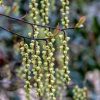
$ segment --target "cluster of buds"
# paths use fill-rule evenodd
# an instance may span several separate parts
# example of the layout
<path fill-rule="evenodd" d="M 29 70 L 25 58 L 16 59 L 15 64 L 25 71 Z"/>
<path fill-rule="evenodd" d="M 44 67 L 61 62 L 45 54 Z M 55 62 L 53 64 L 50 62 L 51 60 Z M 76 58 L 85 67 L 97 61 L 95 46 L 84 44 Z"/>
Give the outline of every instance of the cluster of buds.
<path fill-rule="evenodd" d="M 34 82 L 34 86 L 37 92 L 37 95 L 41 97 L 46 96 L 44 97 L 48 100 L 56 100 L 56 94 L 59 81 L 61 86 L 63 83 L 64 85 L 69 84 L 70 80 L 69 76 L 68 63 L 69 58 L 68 57 L 68 48 L 69 50 L 67 43 L 69 39 L 69 38 L 64 35 L 65 34 L 61 34 L 63 33 L 59 34 L 60 43 L 60 47 L 59 48 L 62 55 L 61 57 L 62 63 L 62 65 L 60 69 L 58 68 L 54 68 L 55 64 L 54 63 L 55 59 L 54 54 L 55 49 L 53 44 L 55 40 L 55 37 L 52 37 L 46 41 L 46 44 L 44 44 L 42 54 L 42 59 L 40 55 L 41 55 L 40 49 L 39 42 L 35 40 L 31 40 L 30 44 L 24 44 L 22 48 L 21 47 L 22 61 L 24 67 L 25 67 L 24 69 L 25 87 L 27 95 L 29 94 L 30 90 L 31 86 L 32 87 L 30 83 L 30 79 L 32 78 L 30 74 L 31 74 L 30 70 L 32 66 L 32 72 L 34 76 L 33 75 Z M 40 9 L 42 25 L 47 25 L 49 22 L 49 0 L 41 0 L 41 11 Z M 39 22 L 38 18 L 39 14 L 38 9 L 37 10 L 38 5 L 36 2 L 36 0 L 31 0 L 31 2 L 29 6 L 31 10 L 30 14 L 34 24 L 39 24 Z M 69 17 L 67 17 L 63 14 L 66 13 L 66 7 L 68 5 L 68 1 L 66 6 L 63 2 L 67 2 L 66 1 L 62 1 L 62 9 L 61 8 L 62 14 L 62 23 L 64 27 L 68 27 L 68 20 L 65 19 Z M 37 38 L 39 33 L 39 29 L 38 26 L 35 25 L 34 28 L 34 32 L 32 33 L 28 33 L 29 37 Z M 50 29 L 45 29 L 43 30 L 47 37 L 48 38 L 53 35 L 52 34 L 49 30 Z M 42 65 L 42 61 L 43 59 L 43 63 Z M 63 22 L 64 20 L 65 22 L 65 23 Z M 55 83 L 58 82 L 57 84 Z M 28 99 L 28 96 L 27 97 Z"/>
<path fill-rule="evenodd" d="M 68 53 L 69 47 L 68 46 L 68 42 L 70 38 L 65 36 L 65 33 L 60 33 L 59 36 L 60 44 L 59 48 L 61 56 L 61 63 L 62 63 L 59 69 L 58 67 L 56 70 L 56 74 L 57 72 L 56 76 L 58 79 L 57 84 L 59 84 L 59 85 L 63 83 L 65 83 L 63 85 L 67 84 L 67 86 L 70 82 L 69 72 L 70 74 L 70 72 L 68 68 L 68 64 L 69 58 Z M 61 0 L 62 6 L 61 11 L 62 17 L 61 21 L 64 28 L 68 28 L 69 21 L 68 18 L 69 11 L 69 7 L 68 4 L 69 6 L 69 1 L 67 0 Z"/>
<path fill-rule="evenodd" d="M 60 72 L 57 68 L 57 73 L 58 71 L 57 76 L 60 80 L 57 82 L 62 83 L 62 81 L 65 83 L 69 84 L 70 82 L 69 72 L 68 67 L 68 62 L 69 58 L 68 53 L 69 47 L 68 46 L 68 42 L 70 38 L 65 36 L 64 32 L 63 34 L 62 32 L 60 35 L 59 33 L 60 46 L 59 47 L 61 55 L 62 62 L 61 60 L 62 64 L 62 65 L 60 69 L 61 70 Z M 67 0 L 61 0 L 62 5 L 61 12 L 62 15 L 61 22 L 63 26 L 63 28 L 68 28 L 69 20 L 68 21 L 69 7 L 69 1 Z"/>
<path fill-rule="evenodd" d="M 59 50 L 60 54 L 60 63 L 61 63 L 59 67 L 59 68 L 56 69 L 56 76 L 58 80 L 57 79 L 57 84 L 61 86 L 62 85 L 68 85 L 69 84 L 71 79 L 70 80 L 69 74 L 70 72 L 68 68 L 68 62 L 69 58 L 68 53 L 69 48 L 67 44 L 67 43 L 69 39 L 69 37 L 65 37 L 62 32 L 61 34 L 59 34 L 60 45 L 59 48 L 60 52 Z"/>
<path fill-rule="evenodd" d="M 31 51 L 32 51 L 31 55 L 32 67 L 33 65 L 32 70 L 34 77 L 34 86 L 37 92 L 38 97 L 39 96 L 43 96 L 43 80 L 42 82 L 43 78 L 43 77 L 42 71 L 43 72 L 42 68 L 43 70 L 42 66 L 42 62 L 40 56 L 40 47 L 37 41 L 32 41 L 31 44 Z"/>
<path fill-rule="evenodd" d="M 49 0 L 43 0 L 39 1 L 41 2 L 41 8 L 40 12 L 41 14 L 41 19 L 42 25 L 48 25 L 49 23 L 49 12 L 50 4 Z M 53 34 L 48 30 L 50 29 L 45 28 L 43 31 L 47 38 Z"/>
<path fill-rule="evenodd" d="M 32 19 L 34 24 L 40 24 L 39 23 L 39 17 L 38 19 L 39 15 L 39 12 L 37 8 L 38 6 L 37 0 L 31 0 L 31 2 L 29 6 L 30 8 L 30 15 Z M 37 26 L 35 25 L 34 28 L 34 38 L 38 38 L 37 37 L 39 33 L 39 30 Z M 28 33 L 28 34 L 31 38 L 33 35 L 32 33 Z"/>
<path fill-rule="evenodd" d="M 33 67 L 34 82 L 34 86 L 37 92 L 38 97 L 39 96 L 43 96 L 43 84 L 42 79 L 43 77 L 42 70 L 43 72 L 42 67 L 42 63 L 40 55 L 40 47 L 38 42 L 37 41 L 33 41 L 30 43 L 31 47 L 31 51 L 32 51 L 31 55 L 31 59 Z M 38 24 L 39 24 L 38 17 L 39 13 L 37 8 L 38 4 L 36 1 L 37 0 L 32 0 L 30 4 L 30 8 L 31 10 L 30 14 L 32 18 L 34 24 Z M 33 37 L 36 38 L 38 37 L 39 32 L 39 28 L 35 25 L 34 28 L 34 32 Z M 27 34 L 31 37 L 32 37 L 31 33 Z"/>
<path fill-rule="evenodd" d="M 30 50 L 28 44 L 26 44 L 22 41 L 20 44 L 21 46 L 20 50 L 22 57 L 22 64 L 24 68 L 23 69 L 23 76 L 22 76 L 24 79 L 25 83 L 24 87 L 26 92 L 26 96 L 27 100 L 30 100 L 30 94 L 29 96 L 30 92 L 30 91 L 32 87 L 30 83 L 31 78 L 30 74 L 31 76 L 30 65 L 31 61 L 29 56 L 30 52 Z"/>
<path fill-rule="evenodd" d="M 62 41 L 62 46 L 60 46 L 60 49 L 63 52 L 62 59 L 63 59 L 63 63 L 64 63 L 63 67 L 62 67 L 62 74 L 63 74 L 64 80 L 66 84 L 69 84 L 70 83 L 70 77 L 69 77 L 69 73 L 70 73 L 69 69 L 68 69 L 68 62 L 69 62 L 68 50 L 69 50 L 69 48 L 67 44 L 68 41 L 69 41 L 70 38 L 69 37 L 64 37 L 63 41 Z M 62 47 L 63 46 L 63 47 Z"/>
<path fill-rule="evenodd" d="M 38 19 L 38 15 L 39 13 L 37 8 L 38 4 L 36 1 L 38 0 L 31 0 L 31 3 L 29 4 L 30 10 L 31 10 L 30 15 L 33 21 L 33 23 L 38 24 L 39 24 Z"/>
<path fill-rule="evenodd" d="M 61 22 L 65 29 L 66 28 L 68 27 L 69 20 L 68 18 L 69 10 L 69 0 L 61 0 L 62 6 L 61 11 L 62 17 Z"/>
<path fill-rule="evenodd" d="M 55 94 L 56 91 L 55 86 L 55 79 L 54 72 L 55 74 L 54 67 L 54 62 L 55 58 L 54 57 L 54 52 L 55 50 L 53 46 L 53 42 L 56 40 L 53 38 L 50 40 L 49 40 L 47 44 L 43 46 L 43 52 L 42 50 L 43 58 L 43 62 L 44 70 L 45 74 L 44 75 L 45 80 L 44 87 L 45 85 L 44 90 L 45 95 L 48 100 L 51 99 L 49 100 L 54 100 L 56 99 Z M 49 7 L 50 5 L 49 0 L 41 0 L 41 9 L 40 11 L 42 19 L 41 17 L 41 19 L 42 25 L 46 25 L 49 24 Z M 45 29 L 43 30 L 46 35 L 47 38 L 53 34 L 48 30 L 50 29 Z"/>
<path fill-rule="evenodd" d="M 43 48 L 44 49 L 42 53 L 43 53 L 43 57 L 44 63 L 43 62 L 44 68 L 45 76 L 44 74 L 45 81 L 44 85 L 45 87 L 45 91 L 44 89 L 46 97 L 50 99 L 51 100 L 55 100 L 56 99 L 55 94 L 56 91 L 55 86 L 55 78 L 54 73 L 55 75 L 54 66 L 54 60 L 55 62 L 54 53 L 55 49 L 54 48 L 52 42 L 49 42 L 48 45 L 44 45 Z"/>
<path fill-rule="evenodd" d="M 37 92 L 38 97 L 39 96 L 43 96 L 43 83 L 42 79 L 43 81 L 43 76 L 42 71 L 43 73 L 42 67 L 42 63 L 40 55 L 40 49 L 39 42 L 37 41 L 31 41 L 30 46 L 31 44 L 31 49 L 32 53 L 31 54 L 31 58 L 33 69 L 32 71 L 34 76 L 34 86 Z M 39 23 L 38 19 L 39 15 L 39 12 L 37 8 L 38 6 L 38 4 L 36 0 L 31 0 L 31 2 L 29 6 L 31 10 L 30 13 L 32 19 L 34 24 L 40 24 Z M 32 34 L 33 33 L 29 33 L 27 34 L 31 37 L 37 38 L 39 33 L 39 28 L 35 25 L 34 28 L 34 33 Z"/>
<path fill-rule="evenodd" d="M 74 97 L 72 98 L 75 100 L 87 100 L 87 88 L 86 87 L 82 88 L 80 88 L 77 86 L 75 86 L 73 90 Z"/>
<path fill-rule="evenodd" d="M 49 7 L 50 5 L 49 0 L 41 0 L 41 12 L 40 10 L 42 19 L 41 20 L 43 25 L 45 25 L 49 23 L 49 16 L 48 18 L 49 12 Z"/>

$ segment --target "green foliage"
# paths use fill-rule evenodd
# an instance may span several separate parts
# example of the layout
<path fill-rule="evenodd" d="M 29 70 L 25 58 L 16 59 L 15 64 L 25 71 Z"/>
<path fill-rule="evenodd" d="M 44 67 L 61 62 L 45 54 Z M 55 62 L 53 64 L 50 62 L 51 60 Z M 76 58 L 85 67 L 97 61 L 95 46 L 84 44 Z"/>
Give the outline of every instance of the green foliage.
<path fill-rule="evenodd" d="M 80 88 L 77 86 L 75 86 L 73 90 L 74 95 L 73 99 L 76 100 L 87 100 L 87 88 L 86 87 L 82 88 Z"/>

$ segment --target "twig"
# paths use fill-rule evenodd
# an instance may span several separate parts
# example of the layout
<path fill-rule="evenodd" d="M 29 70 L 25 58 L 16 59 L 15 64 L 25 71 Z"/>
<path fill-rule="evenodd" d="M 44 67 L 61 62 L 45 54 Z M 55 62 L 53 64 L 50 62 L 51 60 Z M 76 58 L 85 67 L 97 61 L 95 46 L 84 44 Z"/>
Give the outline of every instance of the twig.
<path fill-rule="evenodd" d="M 39 27 L 52 29 L 56 29 L 56 27 L 52 27 L 47 25 L 42 25 L 36 24 L 29 22 L 19 19 L 13 17 L 3 14 L 0 13 L 1 16 L 7 17 L 11 19 L 15 20 L 28 24 L 32 26 L 33 25 L 35 25 Z M 65 29 L 67 28 L 62 28 L 61 31 L 71 29 L 77 29 L 74 27 L 68 27 L 70 28 Z M 82 27 L 78 28 L 79 29 Z"/>
<path fill-rule="evenodd" d="M 25 23 L 31 26 L 33 31 L 31 32 L 34 32 L 34 26 L 37 26 L 43 28 L 49 28 L 49 30 L 52 29 L 56 29 L 56 27 L 53 27 L 45 25 L 40 25 L 28 22 L 21 19 L 18 19 L 7 15 L 3 14 L 0 13 L 0 16 L 3 16 L 8 18 L 14 20 Z M 0 26 L 0 28 L 14 35 L 16 35 L 22 38 L 30 39 L 31 40 L 38 40 L 36 41 L 42 40 L 47 42 L 48 39 L 51 39 L 49 38 L 37 38 L 31 37 L 33 38 L 23 36 L 19 34 L 12 32 L 11 31 Z M 83 27 L 78 28 L 72 27 L 68 27 L 70 28 L 65 29 L 67 28 L 63 29 L 65 28 L 62 29 L 61 27 L 60 32 L 61 30 L 64 34 L 64 37 L 66 33 L 65 30 L 72 29 L 79 29 Z"/>
<path fill-rule="evenodd" d="M 14 35 L 16 35 L 22 38 L 24 38 L 32 40 L 37 40 L 37 41 L 41 40 L 45 41 L 49 38 L 31 38 L 20 35 L 16 33 L 12 32 L 7 29 L 4 28 L 0 26 L 0 28 Z"/>

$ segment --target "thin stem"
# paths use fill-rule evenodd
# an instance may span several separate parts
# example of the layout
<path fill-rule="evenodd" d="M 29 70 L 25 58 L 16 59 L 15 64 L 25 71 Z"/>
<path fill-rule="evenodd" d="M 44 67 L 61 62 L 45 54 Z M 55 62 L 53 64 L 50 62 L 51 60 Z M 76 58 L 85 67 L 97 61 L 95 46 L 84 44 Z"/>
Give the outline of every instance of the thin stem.
<path fill-rule="evenodd" d="M 16 33 L 12 32 L 7 29 L 4 28 L 0 26 L 0 28 L 14 35 L 16 35 L 20 37 L 25 39 L 25 38 L 30 40 L 34 40 L 38 41 L 41 40 L 45 41 L 49 38 L 32 38 L 26 37 Z"/>
<path fill-rule="evenodd" d="M 7 15 L 3 14 L 0 13 L 0 15 L 11 19 L 14 20 L 25 23 L 31 26 L 33 31 L 31 32 L 34 32 L 34 25 L 39 26 L 37 27 L 48 28 L 50 29 L 48 30 L 52 29 L 56 29 L 56 27 L 53 27 L 45 25 L 40 25 L 31 23 L 23 20 L 12 17 Z M 32 40 L 38 40 L 36 41 L 42 40 L 48 42 L 46 41 L 50 38 L 37 38 L 31 37 L 33 38 L 23 36 L 19 34 L 12 32 L 11 31 L 0 26 L 0 28 L 12 34 L 14 34 L 22 38 L 24 38 Z M 61 32 L 62 30 L 64 34 L 66 34 L 65 30 L 72 29 L 80 29 L 81 27 L 80 28 L 70 27 L 66 29 L 60 29 Z"/>
<path fill-rule="evenodd" d="M 7 17 L 11 19 L 15 20 L 28 24 L 32 26 L 33 25 L 35 25 L 39 27 L 47 28 L 52 29 L 56 29 L 56 27 L 53 27 L 45 25 L 34 24 L 30 22 L 29 22 L 19 19 L 13 17 L 3 14 L 0 13 L 1 16 Z M 67 28 L 61 29 L 61 31 L 71 29 L 78 29 L 74 27 L 68 27 L 70 28 L 65 29 Z M 79 29 L 82 27 L 78 28 Z"/>

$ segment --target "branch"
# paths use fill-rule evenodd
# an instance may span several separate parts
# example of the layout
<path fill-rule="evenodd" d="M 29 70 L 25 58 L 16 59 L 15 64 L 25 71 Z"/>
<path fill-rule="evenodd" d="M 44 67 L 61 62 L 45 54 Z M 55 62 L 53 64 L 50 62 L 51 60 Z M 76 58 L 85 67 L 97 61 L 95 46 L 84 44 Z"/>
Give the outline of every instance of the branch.
<path fill-rule="evenodd" d="M 0 26 L 0 28 L 12 34 L 19 36 L 19 37 L 28 39 L 33 40 L 37 40 L 37 41 L 41 40 L 45 41 L 49 38 L 31 38 L 20 35 L 16 33 L 12 32 L 7 29 L 4 28 Z"/>
<path fill-rule="evenodd" d="M 39 27 L 45 28 L 56 29 L 56 27 L 52 27 L 47 25 L 42 25 L 36 24 L 29 22 L 19 19 L 13 17 L 3 14 L 0 13 L 0 16 L 2 16 L 15 20 L 28 24 L 32 26 L 33 25 L 35 25 Z M 61 31 L 71 29 L 78 29 L 74 27 L 68 27 L 70 28 L 65 28 L 63 29 L 62 27 Z M 82 27 L 77 28 L 80 29 Z"/>
<path fill-rule="evenodd" d="M 43 28 L 56 29 L 58 27 L 53 27 L 45 25 L 41 25 L 28 22 L 21 19 L 18 19 L 7 15 L 3 14 L 0 13 L 0 16 L 3 16 L 8 18 L 14 20 L 24 23 L 25 23 L 31 26 L 33 30 L 33 33 L 34 31 L 33 27 L 34 29 L 34 26 L 37 26 Z M 46 40 L 50 38 L 38 38 L 31 37 L 33 38 L 23 36 L 19 34 L 12 32 L 11 31 L 0 26 L 0 28 L 12 34 L 14 34 L 20 37 L 32 40 L 38 40 L 36 41 L 42 40 L 47 42 L 48 41 Z M 79 29 L 83 27 L 75 28 L 77 27 L 70 27 L 68 28 L 60 28 L 60 32 L 61 30 L 64 34 L 65 35 L 66 34 L 65 30 L 72 29 Z"/>

